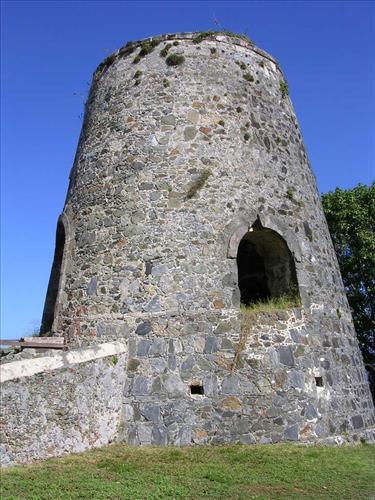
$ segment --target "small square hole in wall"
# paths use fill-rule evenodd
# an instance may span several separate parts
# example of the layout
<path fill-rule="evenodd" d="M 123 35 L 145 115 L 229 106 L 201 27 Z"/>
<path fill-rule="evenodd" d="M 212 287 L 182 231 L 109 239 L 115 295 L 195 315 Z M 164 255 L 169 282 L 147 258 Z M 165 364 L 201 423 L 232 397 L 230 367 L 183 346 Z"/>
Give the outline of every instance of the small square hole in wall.
<path fill-rule="evenodd" d="M 198 383 L 195 383 L 190 385 L 190 393 L 193 395 L 204 395 L 204 390 L 203 385 L 202 385 Z"/>
<path fill-rule="evenodd" d="M 323 378 L 320 376 L 316 377 L 315 378 L 316 386 L 319 387 L 323 387 Z"/>

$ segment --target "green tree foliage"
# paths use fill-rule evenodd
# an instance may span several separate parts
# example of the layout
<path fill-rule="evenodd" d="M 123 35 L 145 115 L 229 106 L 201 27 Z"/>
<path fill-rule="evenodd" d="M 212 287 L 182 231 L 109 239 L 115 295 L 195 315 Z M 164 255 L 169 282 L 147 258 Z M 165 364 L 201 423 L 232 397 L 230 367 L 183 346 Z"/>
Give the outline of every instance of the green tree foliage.
<path fill-rule="evenodd" d="M 322 200 L 325 213 L 340 267 L 359 342 L 369 376 L 372 393 L 375 402 L 375 183 L 369 186 L 359 185 L 353 189 L 343 190 L 338 188 L 334 191 L 323 195 Z"/>

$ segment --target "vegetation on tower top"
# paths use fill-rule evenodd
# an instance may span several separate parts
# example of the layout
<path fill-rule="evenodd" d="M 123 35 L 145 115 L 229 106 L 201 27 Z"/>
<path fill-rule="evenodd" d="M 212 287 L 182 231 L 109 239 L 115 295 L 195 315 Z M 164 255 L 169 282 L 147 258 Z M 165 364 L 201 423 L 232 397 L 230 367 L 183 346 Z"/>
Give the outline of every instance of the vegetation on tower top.
<path fill-rule="evenodd" d="M 283 98 L 287 97 L 289 95 L 289 91 L 288 84 L 285 80 L 281 80 L 280 83 L 280 90 Z"/>
<path fill-rule="evenodd" d="M 240 34 L 228 31 L 222 30 L 224 31 L 210 31 L 197 33 L 195 37 L 193 38 L 193 42 L 198 44 L 202 42 L 204 40 L 208 38 L 211 38 L 218 35 L 223 35 L 234 38 L 241 39 L 253 45 L 252 41 L 248 36 L 244 34 Z"/>
<path fill-rule="evenodd" d="M 166 59 L 166 64 L 169 66 L 176 66 L 181 65 L 184 61 L 185 59 L 183 55 L 172 53 Z"/>

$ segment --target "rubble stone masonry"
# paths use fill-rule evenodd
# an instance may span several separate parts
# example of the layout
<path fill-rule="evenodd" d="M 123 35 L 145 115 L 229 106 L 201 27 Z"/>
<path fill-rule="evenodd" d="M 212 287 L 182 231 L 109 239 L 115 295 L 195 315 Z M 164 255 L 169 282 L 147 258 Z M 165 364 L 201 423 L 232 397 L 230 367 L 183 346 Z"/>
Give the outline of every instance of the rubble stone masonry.
<path fill-rule="evenodd" d="M 64 336 L 72 351 L 104 343 L 123 342 L 127 349 L 116 366 L 107 361 L 87 361 L 74 371 L 65 368 L 5 381 L 6 392 L 5 449 L 15 463 L 41 457 L 38 451 L 27 453 L 30 433 L 39 432 L 41 443 L 53 434 L 58 437 L 41 455 L 50 456 L 77 449 L 84 436 L 82 429 L 82 398 L 98 436 L 85 446 L 94 446 L 116 439 L 134 445 L 189 445 L 195 443 L 272 443 L 284 441 L 339 443 L 374 437 L 374 409 L 341 277 L 316 185 L 282 73 L 275 59 L 246 40 L 232 35 L 180 33 L 128 44 L 101 63 L 94 75 L 64 209 L 58 223 L 55 255 L 43 318 L 42 335 Z M 255 313 L 240 308 L 240 302 L 280 296 L 289 292 L 299 299 L 294 306 Z M 109 425 L 97 403 L 105 393 L 113 396 L 117 428 L 108 432 Z M 18 428 L 17 443 L 9 430 Z M 100 395 L 92 397 L 94 383 Z"/>

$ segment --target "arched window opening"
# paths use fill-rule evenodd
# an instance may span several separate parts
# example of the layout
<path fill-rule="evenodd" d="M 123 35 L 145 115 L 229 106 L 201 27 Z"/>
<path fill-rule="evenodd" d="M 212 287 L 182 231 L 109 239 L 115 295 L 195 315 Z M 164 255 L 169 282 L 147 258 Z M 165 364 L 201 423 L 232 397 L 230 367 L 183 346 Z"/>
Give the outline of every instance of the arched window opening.
<path fill-rule="evenodd" d="M 298 286 L 294 260 L 284 239 L 273 230 L 262 227 L 258 220 L 249 231 L 244 235 L 239 244 L 237 255 L 238 281 L 241 297 L 241 305 L 248 306 L 261 302 L 266 302 L 272 299 L 286 299 L 295 304 L 299 303 Z"/>
<path fill-rule="evenodd" d="M 55 250 L 53 263 L 47 291 L 43 314 L 41 327 L 40 331 L 40 335 L 46 334 L 52 330 L 55 315 L 56 303 L 59 290 L 59 286 L 61 281 L 61 271 L 64 253 L 65 242 L 66 236 L 63 222 L 59 220 L 57 225 Z"/>

